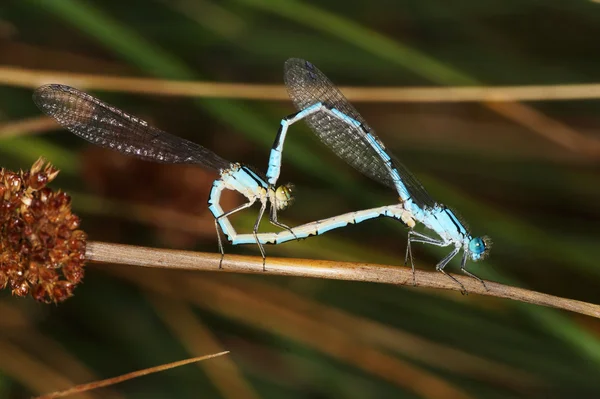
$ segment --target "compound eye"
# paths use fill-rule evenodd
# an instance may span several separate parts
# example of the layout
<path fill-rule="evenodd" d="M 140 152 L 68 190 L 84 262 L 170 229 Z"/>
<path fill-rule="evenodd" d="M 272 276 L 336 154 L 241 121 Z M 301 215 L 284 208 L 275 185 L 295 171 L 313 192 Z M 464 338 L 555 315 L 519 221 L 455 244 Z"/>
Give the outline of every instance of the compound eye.
<path fill-rule="evenodd" d="M 293 185 L 288 183 L 289 184 L 282 185 L 278 187 L 277 188 L 275 192 L 276 197 L 279 201 L 280 200 L 286 201 L 291 199 L 292 198 L 292 194 L 294 187 Z"/>
<path fill-rule="evenodd" d="M 292 192 L 294 187 L 291 183 L 277 187 L 275 191 L 275 197 L 277 201 L 279 209 L 284 209 L 292 204 L 293 200 Z"/>
<path fill-rule="evenodd" d="M 288 200 L 291 196 L 291 192 L 284 186 L 279 186 L 276 190 L 275 194 L 277 199 L 280 200 L 284 201 Z"/>
<path fill-rule="evenodd" d="M 479 237 L 477 237 L 472 239 L 469 243 L 469 251 L 476 255 L 479 255 L 485 252 L 486 247 L 484 241 Z"/>

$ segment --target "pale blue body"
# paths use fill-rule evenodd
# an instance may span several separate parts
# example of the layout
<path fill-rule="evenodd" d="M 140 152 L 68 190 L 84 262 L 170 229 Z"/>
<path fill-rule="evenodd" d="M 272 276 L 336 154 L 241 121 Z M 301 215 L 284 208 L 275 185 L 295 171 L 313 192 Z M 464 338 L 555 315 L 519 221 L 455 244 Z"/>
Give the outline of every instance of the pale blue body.
<path fill-rule="evenodd" d="M 287 130 L 289 126 L 311 114 L 322 110 L 321 103 L 300 112 L 291 117 L 282 120 L 277 145 L 272 148 L 267 175 L 268 182 L 246 167 L 234 163 L 231 169 L 220 172 L 222 177 L 214 182 L 208 201 L 209 208 L 221 230 L 233 245 L 249 244 L 253 243 L 264 244 L 278 244 L 293 240 L 306 238 L 313 235 L 319 235 L 331 230 L 343 227 L 349 224 L 359 223 L 366 220 L 383 216 L 395 217 L 398 205 L 376 208 L 372 210 L 353 212 L 314 222 L 309 223 L 276 233 L 238 234 L 228 218 L 231 214 L 248 207 L 257 202 L 266 206 L 269 198 L 269 187 L 273 188 L 279 176 L 281 165 L 281 154 Z M 220 205 L 221 192 L 226 189 L 236 191 L 245 196 L 249 202 L 229 212 L 225 212 Z"/>
<path fill-rule="evenodd" d="M 234 164 L 231 170 L 223 171 L 220 179 L 216 180 L 213 185 L 208 202 L 209 208 L 222 231 L 233 245 L 250 244 L 254 243 L 263 244 L 279 244 L 293 240 L 306 238 L 310 236 L 319 235 L 332 230 L 379 217 L 389 217 L 402 220 L 402 215 L 406 215 L 406 210 L 399 204 L 384 206 L 367 210 L 356 211 L 309 223 L 275 233 L 239 234 L 228 219 L 228 215 L 250 206 L 257 201 L 266 205 L 269 187 L 274 187 L 280 174 L 283 146 L 289 126 L 316 112 L 332 112 L 319 103 L 282 120 L 276 143 L 271 152 L 267 174 L 268 183 L 255 173 L 246 167 Z M 247 197 L 249 202 L 229 212 L 224 212 L 220 205 L 221 192 L 225 189 L 237 191 Z M 333 109 L 335 116 L 346 121 L 353 121 L 351 119 Z"/>
<path fill-rule="evenodd" d="M 238 235 L 229 220 L 227 216 L 252 205 L 257 201 L 266 198 L 266 194 L 268 185 L 264 180 L 251 170 L 238 164 L 233 164 L 231 169 L 222 172 L 221 177 L 213 183 L 208 202 L 209 208 L 219 226 L 229 241 L 235 245 L 239 244 L 236 239 Z M 226 189 L 239 192 L 246 197 L 250 202 L 232 211 L 224 212 L 220 204 L 221 194 Z M 252 242 L 257 242 L 254 238 Z"/>
<path fill-rule="evenodd" d="M 393 181 L 400 200 L 397 204 L 349 213 L 295 227 L 278 233 L 242 234 L 235 234 L 229 223 L 221 225 L 224 231 L 229 231 L 229 238 L 233 244 L 247 244 L 257 242 L 261 244 L 278 244 L 292 240 L 304 238 L 378 217 L 391 217 L 401 221 L 410 228 L 408 240 L 406 259 L 410 258 L 413 269 L 411 247 L 411 242 L 425 243 L 442 247 L 453 246 L 453 250 L 437 264 L 436 269 L 446 274 L 443 269 L 462 249 L 463 253 L 460 270 L 485 284 L 482 280 L 465 269 L 466 260 L 470 258 L 475 261 L 482 259 L 486 252 L 486 242 L 481 238 L 472 236 L 464 225 L 451 210 L 441 204 L 436 204 L 432 207 L 422 207 L 415 202 L 399 171 L 394 165 L 383 144 L 370 133 L 364 130 L 361 123 L 336 109 L 319 102 L 289 117 L 283 119 L 274 145 L 271 152 L 267 176 L 268 185 L 274 188 L 280 175 L 283 147 L 289 126 L 317 112 L 322 112 L 340 120 L 355 129 L 361 130 L 362 136 L 384 162 Z M 418 222 L 438 235 L 437 239 L 412 230 Z M 463 292 L 466 292 L 463 285 L 452 276 L 447 275 L 459 284 Z"/>
<path fill-rule="evenodd" d="M 436 266 L 440 270 L 463 248 L 463 272 L 467 256 L 474 260 L 480 259 L 486 247 L 482 239 L 472 237 L 451 211 L 433 201 L 410 173 L 391 157 L 377 137 L 360 123 L 361 119 L 336 88 L 310 64 L 304 61 L 292 59 L 286 63 L 289 90 L 300 89 L 290 93 L 297 106 L 300 96 L 303 100 L 299 112 L 282 120 L 272 151 L 267 174 L 264 178 L 248 167 L 227 161 L 206 148 L 153 127 L 146 122 L 87 94 L 69 86 L 51 84 L 37 88 L 32 98 L 40 109 L 76 135 L 97 145 L 154 162 L 199 165 L 219 171 L 222 177 L 214 182 L 209 199 L 209 209 L 214 216 L 217 231 L 222 230 L 233 244 L 257 243 L 265 260 L 263 244 L 270 243 L 275 244 L 319 234 L 348 225 L 383 216 L 400 220 L 410 228 L 407 255 L 408 259 L 411 242 L 420 242 L 443 246 L 454 245 L 455 249 Z M 309 125 L 316 120 L 326 123 L 312 128 L 321 139 L 328 135 L 328 143 L 336 154 L 384 184 L 395 187 L 399 195 L 400 203 L 345 214 L 291 228 L 277 221 L 277 212 L 292 204 L 290 185 L 275 187 L 280 173 L 283 146 L 289 126 L 310 116 Z M 261 205 L 252 234 L 237 234 L 227 217 L 257 202 Z M 248 202 L 226 213 L 220 205 L 221 195 L 225 189 L 239 192 L 247 198 Z M 283 229 L 277 233 L 258 233 L 259 224 L 268 205 L 270 208 L 270 223 Z M 439 235 L 440 239 L 428 237 L 411 229 L 419 222 Z M 321 100 L 313 100 L 315 95 L 336 101 L 338 109 Z M 219 248 L 224 253 L 219 233 Z M 315 81 L 303 81 L 306 75 Z M 337 125 L 326 125 L 335 119 Z M 347 114 L 338 110 L 346 109 Z M 308 75 L 297 74 L 303 71 Z"/>
<path fill-rule="evenodd" d="M 443 246 L 454 244 L 461 248 L 473 238 L 449 208 L 439 205 L 432 209 L 422 209 L 411 200 L 409 192 L 398 173 L 391 164 L 391 160 L 382 146 L 374 137 L 366 133 L 369 143 L 389 165 L 401 203 L 393 205 L 349 213 L 295 227 L 290 230 L 276 233 L 238 234 L 228 220 L 219 204 L 222 189 L 229 188 L 244 194 L 252 203 L 264 196 L 260 192 L 266 192 L 269 186 L 276 185 L 280 173 L 283 147 L 288 128 L 292 124 L 315 112 L 326 112 L 356 128 L 361 129 L 360 123 L 335 109 L 330 109 L 321 103 L 318 103 L 282 121 L 277 141 L 271 152 L 267 174 L 268 183 L 249 169 L 242 166 L 237 170 L 223 174 L 221 179 L 214 182 L 209 201 L 209 208 L 217 220 L 222 230 L 232 244 L 236 245 L 260 242 L 262 244 L 278 244 L 292 240 L 306 238 L 313 235 L 319 235 L 331 230 L 362 222 L 373 218 L 384 217 L 396 218 L 406 224 L 406 220 L 402 220 L 402 216 L 409 217 L 422 224 L 440 236 Z"/>

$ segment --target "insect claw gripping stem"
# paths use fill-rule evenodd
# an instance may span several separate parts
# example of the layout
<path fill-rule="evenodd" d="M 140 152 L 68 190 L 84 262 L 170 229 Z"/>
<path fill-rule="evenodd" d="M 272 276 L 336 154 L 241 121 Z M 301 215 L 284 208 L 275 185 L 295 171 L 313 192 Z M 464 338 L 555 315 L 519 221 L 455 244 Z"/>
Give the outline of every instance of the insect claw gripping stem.
<path fill-rule="evenodd" d="M 486 284 L 485 281 L 474 274 L 470 272 L 463 267 L 461 269 L 462 272 L 471 277 L 479 281 L 488 292 L 489 290 L 489 289 Z"/>

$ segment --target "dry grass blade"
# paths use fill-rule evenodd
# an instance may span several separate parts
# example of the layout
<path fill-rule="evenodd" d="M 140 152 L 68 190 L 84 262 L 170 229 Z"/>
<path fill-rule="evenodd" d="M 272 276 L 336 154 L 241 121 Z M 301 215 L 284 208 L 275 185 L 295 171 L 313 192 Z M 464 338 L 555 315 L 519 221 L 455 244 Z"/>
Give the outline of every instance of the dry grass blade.
<path fill-rule="evenodd" d="M 594 139 L 588 138 L 569 126 L 554 119 L 550 118 L 531 107 L 517 103 L 511 103 L 487 102 L 486 106 L 495 112 L 535 132 L 539 135 L 561 146 L 582 154 L 592 156 L 596 156 L 600 155 L 600 141 Z"/>
<path fill-rule="evenodd" d="M 398 285 L 412 285 L 413 277 L 411 269 L 406 267 L 359 263 L 283 258 L 268 258 L 264 272 L 262 259 L 258 257 L 227 255 L 222 262 L 224 272 L 248 273 L 321 278 L 354 281 L 365 281 Z M 146 267 L 211 271 L 218 271 L 221 258 L 219 254 L 162 249 L 96 242 L 88 242 L 86 256 L 89 261 L 100 263 L 108 263 Z M 554 296 L 512 286 L 486 281 L 487 289 L 470 277 L 454 275 L 470 293 L 480 294 L 562 309 L 595 317 L 600 319 L 600 305 Z M 416 286 L 457 291 L 460 287 L 441 273 L 416 270 Z"/>
<path fill-rule="evenodd" d="M 600 84 L 581 84 L 575 85 L 521 86 L 497 87 L 433 87 L 411 88 L 362 88 L 340 87 L 351 101 L 380 102 L 481 102 L 490 109 L 530 129 L 534 132 L 570 150 L 593 156 L 600 154 L 600 142 L 590 139 L 573 129 L 544 115 L 528 106 L 516 103 L 516 101 L 594 99 L 600 98 Z M 96 89 L 121 92 L 198 97 L 229 98 L 263 100 L 288 100 L 284 85 L 246 84 L 178 81 L 143 78 L 129 78 L 100 75 L 25 69 L 12 67 L 0 67 L 0 83 L 16 86 L 33 88 L 48 83 L 59 83 L 73 85 L 81 89 Z M 506 102 L 501 105 L 496 105 L 499 101 Z"/>
<path fill-rule="evenodd" d="M 85 89 L 172 96 L 230 98 L 264 100 L 289 100 L 284 86 L 275 84 L 258 84 L 179 81 L 149 78 L 119 77 L 104 75 L 28 69 L 4 66 L 0 68 L 0 84 L 22 87 L 34 88 L 46 83 L 58 83 L 74 85 L 81 89 Z M 541 101 L 587 100 L 600 98 L 600 83 L 584 84 L 537 85 L 496 87 L 488 86 L 464 87 L 413 87 L 409 88 L 399 87 L 340 87 L 349 100 L 354 102 L 427 103 Z"/>
<path fill-rule="evenodd" d="M 44 70 L 32 70 L 10 67 L 0 67 L 0 84 L 9 85 L 19 87 L 35 88 L 44 84 L 57 83 L 75 86 L 80 89 L 110 91 L 117 92 L 150 94 L 168 96 L 199 97 L 228 98 L 272 100 L 283 100 L 288 98 L 283 85 L 270 85 L 205 82 L 178 81 L 147 78 L 116 77 L 104 75 L 76 73 Z"/>
<path fill-rule="evenodd" d="M 0 124 L 0 138 L 5 138 L 36 133 L 41 133 L 58 129 L 61 127 L 52 119 L 45 116 L 38 117 L 34 117 L 22 120 Z"/>
<path fill-rule="evenodd" d="M 85 384 L 79 385 L 64 391 L 50 393 L 45 395 L 39 396 L 33 399 L 51 399 L 64 397 L 99 388 L 110 386 L 127 380 L 170 369 L 220 356 L 229 353 L 229 350 L 224 352 L 202 356 L 175 362 L 154 367 L 125 374 L 120 376 Z"/>

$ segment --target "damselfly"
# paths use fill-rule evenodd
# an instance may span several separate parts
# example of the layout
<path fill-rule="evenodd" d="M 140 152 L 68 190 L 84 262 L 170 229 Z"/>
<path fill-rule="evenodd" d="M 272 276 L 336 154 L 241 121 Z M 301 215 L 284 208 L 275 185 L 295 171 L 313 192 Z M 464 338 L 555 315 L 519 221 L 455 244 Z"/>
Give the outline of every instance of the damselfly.
<path fill-rule="evenodd" d="M 442 247 L 453 246 L 453 250 L 436 265 L 436 269 L 452 279 L 466 292 L 463 284 L 444 271 L 445 266 L 462 250 L 461 271 L 478 280 L 485 286 L 484 281 L 465 269 L 467 260 L 479 261 L 489 253 L 490 242 L 487 237 L 473 237 L 464 225 L 449 208 L 433 200 L 418 180 L 391 154 L 362 117 L 327 77 L 311 63 L 300 59 L 289 59 L 285 64 L 284 79 L 290 96 L 299 112 L 283 119 L 271 153 L 267 175 L 268 184 L 275 187 L 280 174 L 283 146 L 289 126 L 303 118 L 316 135 L 337 155 L 365 175 L 397 191 L 399 198 L 398 204 L 350 213 L 304 226 L 302 231 L 294 230 L 295 237 L 299 238 L 380 216 L 396 218 L 409 227 L 405 264 L 409 261 L 413 270 L 413 282 L 415 282 L 411 243 L 424 243 Z M 418 221 L 440 238 L 430 236 L 413 230 Z M 289 231 L 277 234 L 281 237 L 288 237 Z"/>
<path fill-rule="evenodd" d="M 108 148 L 143 159 L 158 162 L 175 164 L 179 163 L 199 165 L 220 172 L 220 178 L 213 183 L 208 202 L 209 209 L 214 216 L 220 251 L 224 254 L 219 228 L 233 244 L 250 241 L 258 244 L 263 260 L 265 259 L 265 252 L 257 233 L 260 222 L 268 204 L 270 204 L 270 221 L 275 225 L 286 230 L 292 230 L 277 220 L 277 210 L 283 210 L 292 203 L 292 185 L 282 185 L 278 187 L 268 184 L 265 177 L 251 167 L 227 161 L 211 151 L 197 144 L 165 132 L 151 126 L 146 122 L 79 90 L 65 85 L 51 84 L 36 89 L 33 96 L 34 103 L 45 113 L 53 118 L 72 133 L 102 147 Z M 256 202 L 260 202 L 260 210 L 251 235 L 238 235 L 227 216 L 250 207 Z M 220 205 L 220 200 L 223 190 L 234 190 L 245 196 L 248 202 L 232 210 L 225 212 Z"/>
<path fill-rule="evenodd" d="M 291 184 L 277 186 L 267 183 L 267 178 L 250 166 L 229 162 L 202 146 L 153 127 L 143 120 L 131 115 L 88 94 L 68 86 L 53 84 L 40 87 L 34 92 L 33 99 L 37 106 L 45 113 L 53 118 L 69 131 L 97 145 L 146 160 L 164 163 L 179 163 L 194 164 L 218 171 L 221 176 L 213 184 L 208 200 L 209 208 L 214 217 L 220 252 L 224 256 L 224 250 L 220 235 L 221 230 L 233 245 L 257 243 L 263 258 L 263 267 L 266 258 L 263 244 L 277 244 L 321 233 L 347 225 L 348 215 L 343 215 L 291 228 L 277 221 L 277 211 L 286 209 L 293 201 Z M 252 234 L 238 234 L 227 217 L 237 212 L 250 207 L 256 202 L 260 203 L 260 210 L 254 226 Z M 247 198 L 248 202 L 232 210 L 225 212 L 220 205 L 220 200 L 223 190 L 237 191 Z M 271 223 L 285 230 L 276 233 L 257 233 L 259 225 L 268 204 Z M 352 213 L 356 222 L 379 216 L 388 208 L 393 212 L 396 205 L 377 209 Z"/>

